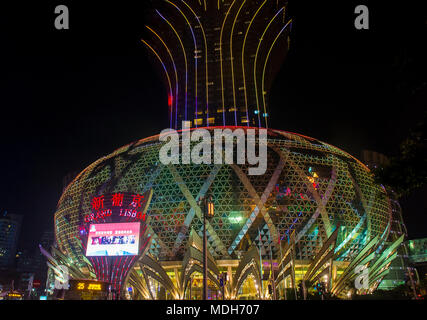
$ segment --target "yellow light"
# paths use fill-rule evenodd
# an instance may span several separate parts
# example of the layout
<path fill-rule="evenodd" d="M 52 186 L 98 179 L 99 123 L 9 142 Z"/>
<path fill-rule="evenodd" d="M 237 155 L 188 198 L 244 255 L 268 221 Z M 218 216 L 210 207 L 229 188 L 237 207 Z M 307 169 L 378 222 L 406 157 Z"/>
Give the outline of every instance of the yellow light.
<path fill-rule="evenodd" d="M 91 283 L 90 285 L 89 283 L 88 290 L 97 290 L 97 291 L 101 290 L 101 284 L 97 283 Z"/>
<path fill-rule="evenodd" d="M 168 83 L 169 87 L 169 90 L 170 96 L 174 96 L 172 94 L 172 88 L 170 79 L 169 74 L 162 60 L 156 51 L 145 41 L 141 39 L 141 40 L 156 56 L 162 65 L 164 69 Z"/>
<path fill-rule="evenodd" d="M 198 51 L 197 47 L 197 43 L 195 39 L 193 30 L 191 25 L 185 14 L 178 8 L 175 4 L 168 0 L 166 0 L 166 2 L 174 6 L 184 18 L 191 31 L 192 35 L 193 35 L 194 45 L 195 46 L 194 51 L 196 52 Z M 195 98 L 197 102 L 198 83 L 197 78 L 198 80 L 197 71 L 197 59 L 195 59 Z M 197 108 L 197 103 L 196 105 L 196 110 Z M 186 91 L 187 93 L 187 89 L 186 87 Z"/>
<path fill-rule="evenodd" d="M 182 49 L 184 58 L 185 72 L 186 74 L 187 75 L 188 70 L 187 61 L 187 57 L 185 49 L 181 39 L 178 33 L 171 23 L 158 12 L 158 13 L 166 23 L 170 26 L 177 38 L 179 42 Z M 187 109 L 187 88 L 188 90 L 187 77 L 188 76 L 186 76 L 185 87 L 185 109 Z"/>
<path fill-rule="evenodd" d="M 208 118 L 208 123 L 211 124 L 215 123 L 215 118 Z"/>
<path fill-rule="evenodd" d="M 242 8 L 246 1 L 247 0 L 244 0 L 238 10 L 234 19 L 233 24 L 231 29 L 230 40 L 230 52 L 231 72 L 232 83 L 233 93 L 233 99 L 234 107 L 236 104 L 235 83 L 234 80 L 234 68 L 232 46 L 233 48 L 233 35 L 235 24 Z M 235 111 L 236 111 L 236 109 L 232 110 Z M 238 124 L 236 123 L 235 123 L 236 125 Z"/>
<path fill-rule="evenodd" d="M 77 290 L 84 290 L 85 286 L 85 283 L 78 283 L 77 286 Z"/>
<path fill-rule="evenodd" d="M 244 59 L 245 45 L 248 33 L 249 33 L 249 30 L 254 20 L 258 13 L 264 5 L 265 4 L 267 0 L 265 0 L 258 9 L 255 13 L 250 22 L 246 32 L 245 35 L 243 43 L 242 52 L 242 64 L 243 80 L 243 84 L 245 100 L 246 113 L 248 113 L 247 93 L 247 91 L 245 79 L 245 68 Z M 246 123 L 248 122 L 246 118 L 245 124 Z"/>
<path fill-rule="evenodd" d="M 201 29 L 204 40 L 205 50 L 205 67 L 206 87 L 206 98 L 207 114 L 209 111 L 209 106 L 208 108 L 209 103 L 209 99 L 208 80 L 208 51 L 206 38 L 204 30 L 202 24 L 201 24 L 199 19 L 194 11 L 187 3 L 183 1 L 183 2 L 189 9 L 193 14 L 198 22 Z M 205 5 L 205 11 L 206 9 L 206 3 Z"/>
<path fill-rule="evenodd" d="M 272 43 L 269 49 L 265 60 L 261 79 L 262 81 L 261 86 L 262 84 L 262 92 L 264 92 L 264 86 L 265 72 L 267 64 L 271 51 L 273 48 L 277 40 L 281 34 L 283 30 L 285 30 L 287 27 L 292 21 L 292 19 L 288 21 L 288 22 L 278 34 Z M 264 111 L 265 115 L 267 113 L 266 109 L 265 96 L 264 94 L 262 97 L 263 103 Z M 266 128 L 268 128 L 268 126 L 267 117 L 265 120 Z"/>
<path fill-rule="evenodd" d="M 175 94 L 174 98 L 177 104 L 178 98 L 178 76 L 177 71 L 175 66 L 175 62 L 171 53 L 168 47 L 161 37 L 152 29 L 148 26 L 146 26 L 152 33 L 156 35 L 156 36 L 162 43 L 166 49 L 171 60 L 173 65 L 175 76 Z M 172 88 L 171 89 L 172 91 Z"/>
<path fill-rule="evenodd" d="M 223 69 L 222 62 L 223 59 L 222 54 L 222 39 L 223 31 L 225 24 L 227 18 L 230 12 L 230 11 L 234 4 L 236 0 L 233 0 L 233 1 L 228 9 L 228 10 L 224 18 L 220 33 L 220 37 L 219 41 L 220 47 L 220 59 L 221 83 L 222 103 L 222 109 L 225 110 L 224 91 Z"/>

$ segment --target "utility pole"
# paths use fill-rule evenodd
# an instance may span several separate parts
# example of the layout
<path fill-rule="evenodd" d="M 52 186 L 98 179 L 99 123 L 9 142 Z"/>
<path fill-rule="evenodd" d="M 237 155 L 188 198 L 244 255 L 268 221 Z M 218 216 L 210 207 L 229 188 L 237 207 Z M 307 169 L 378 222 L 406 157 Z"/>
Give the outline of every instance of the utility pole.
<path fill-rule="evenodd" d="M 205 204 L 204 202 L 203 207 L 203 300 L 207 300 L 208 295 L 207 292 L 207 245 L 206 224 L 206 217 L 205 208 Z M 205 198 L 203 201 L 205 202 Z"/>
<path fill-rule="evenodd" d="M 202 211 L 203 219 L 203 300 L 207 300 L 208 296 L 208 286 L 207 284 L 208 272 L 207 245 L 207 239 L 206 228 L 207 218 L 210 218 L 214 216 L 214 205 L 211 194 L 206 195 L 208 196 L 202 198 L 200 201 Z"/>
<path fill-rule="evenodd" d="M 225 287 L 227 279 L 227 273 L 225 273 L 221 272 L 219 276 L 219 281 L 221 289 L 222 299 L 223 300 L 225 300 Z"/>
<path fill-rule="evenodd" d="M 258 226 L 259 238 L 259 247 L 260 265 L 260 283 L 261 289 L 260 287 L 261 292 L 260 295 L 260 299 L 262 299 L 263 295 L 263 276 L 262 259 L 262 258 L 261 242 L 262 242 L 260 231 Z"/>
<path fill-rule="evenodd" d="M 273 295 L 273 300 L 277 300 L 276 289 L 275 280 L 275 276 L 273 266 L 272 253 L 271 242 L 269 246 L 270 252 L 270 259 L 271 271 L 272 277 Z"/>
<path fill-rule="evenodd" d="M 306 300 L 307 296 L 306 288 L 305 283 L 304 276 L 302 280 L 301 279 L 303 295 L 303 299 Z M 301 249 L 300 242 L 298 242 L 298 246 L 300 257 L 300 261 L 303 261 L 302 257 L 302 253 Z"/>
<path fill-rule="evenodd" d="M 295 236 L 295 231 L 294 231 L 291 236 L 292 236 L 292 242 L 291 242 L 288 234 L 288 243 L 291 247 L 290 246 L 291 253 L 290 251 L 291 257 L 291 284 L 294 290 L 295 300 L 298 300 L 296 285 L 295 272 L 295 241 L 294 234 Z"/>

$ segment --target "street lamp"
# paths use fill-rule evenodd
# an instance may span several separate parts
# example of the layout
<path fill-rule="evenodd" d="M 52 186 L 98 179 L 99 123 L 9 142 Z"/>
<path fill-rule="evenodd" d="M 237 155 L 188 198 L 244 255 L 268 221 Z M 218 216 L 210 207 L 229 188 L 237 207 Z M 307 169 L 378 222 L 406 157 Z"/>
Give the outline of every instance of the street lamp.
<path fill-rule="evenodd" d="M 208 295 L 207 294 L 207 277 L 208 279 L 207 272 L 207 245 L 206 224 L 206 220 L 212 218 L 214 215 L 214 204 L 212 200 L 212 195 L 208 194 L 207 196 L 200 199 L 199 204 L 201 206 L 203 218 L 203 300 L 207 300 Z"/>

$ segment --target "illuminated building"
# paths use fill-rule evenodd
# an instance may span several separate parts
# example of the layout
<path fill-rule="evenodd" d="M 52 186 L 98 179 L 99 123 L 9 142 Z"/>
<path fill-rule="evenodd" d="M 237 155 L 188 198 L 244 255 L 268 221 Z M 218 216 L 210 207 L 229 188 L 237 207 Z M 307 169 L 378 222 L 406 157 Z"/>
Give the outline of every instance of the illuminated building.
<path fill-rule="evenodd" d="M 23 217 L 22 215 L 10 214 L 6 211 L 0 215 L 0 268 L 8 268 L 15 267 L 15 262 L 17 246 L 18 241 Z"/>
<path fill-rule="evenodd" d="M 144 139 L 123 147 L 97 161 L 80 173 L 64 192 L 59 202 L 55 218 L 55 224 L 58 249 L 72 259 L 73 265 L 89 272 L 92 268 L 78 239 L 79 226 L 92 210 L 92 198 L 97 196 L 102 185 L 109 192 L 119 193 L 128 190 L 141 194 L 151 188 L 153 195 L 147 213 L 148 233 L 151 239 L 149 250 L 135 265 L 127 281 L 132 284 L 142 297 L 150 298 L 152 294 L 142 284 L 146 283 L 143 275 L 151 274 L 150 286 L 161 286 L 169 298 L 182 298 L 189 294 L 189 290 L 183 291 L 191 277 L 200 272 L 201 247 L 200 236 L 201 229 L 200 210 L 195 201 L 210 187 L 215 201 L 215 216 L 209 223 L 208 229 L 212 279 L 213 284 L 218 283 L 215 274 L 227 271 L 232 286 L 226 292 L 227 297 L 235 297 L 241 289 L 233 286 L 238 284 L 250 287 L 249 273 L 261 289 L 259 248 L 264 262 L 268 262 L 271 243 L 273 259 L 279 263 L 289 238 L 295 237 L 294 258 L 296 280 L 300 279 L 320 249 L 339 223 L 339 229 L 336 235 L 335 254 L 331 273 L 335 280 L 347 272 L 349 278 L 354 277 L 353 270 L 346 270 L 350 262 L 360 254 L 373 263 L 378 259 L 378 275 L 383 275 L 394 251 L 384 245 L 391 228 L 391 206 L 385 190 L 375 184 L 369 170 L 353 157 L 335 147 L 311 138 L 276 130 L 269 130 L 268 168 L 266 174 L 258 176 L 247 176 L 247 166 L 237 165 L 184 165 L 164 166 L 158 159 L 160 145 L 157 136 Z M 242 267 L 252 264 L 253 268 L 246 274 Z M 375 287 L 380 279 L 373 276 L 371 285 Z M 286 286 L 290 286 L 290 280 L 286 279 Z M 402 241 L 400 237 L 394 246 Z"/>
<path fill-rule="evenodd" d="M 142 41 L 153 58 L 166 85 L 168 96 L 171 127 L 178 128 L 182 120 L 194 121 L 192 126 L 235 125 L 268 127 L 268 109 L 266 98 L 275 75 L 286 56 L 289 44 L 289 35 L 293 23 L 287 13 L 286 1 L 257 1 L 253 0 L 237 1 L 173 1 L 153 1 L 155 8 L 149 12 L 149 22 L 146 26 L 146 33 Z"/>
<path fill-rule="evenodd" d="M 273 284 L 279 299 L 295 291 L 303 279 L 310 294 L 315 283 L 326 282 L 327 290 L 340 297 L 346 297 L 354 285 L 357 266 L 369 266 L 370 274 L 367 292 L 374 290 L 385 276 L 403 237 L 386 244 L 392 226 L 392 208 L 385 189 L 375 183 L 368 168 L 349 154 L 331 145 L 310 137 L 268 128 L 267 171 L 262 175 L 248 175 L 248 165 L 226 164 L 191 164 L 163 165 L 159 160 L 159 150 L 163 144 L 157 135 L 131 143 L 96 161 L 78 174 L 64 190 L 55 213 L 56 253 L 57 261 L 49 260 L 53 266 L 66 263 L 73 279 L 85 278 L 116 282 L 114 277 L 103 278 L 100 266 L 107 264 L 103 257 L 89 257 L 85 245 L 92 242 L 82 236 L 93 223 L 118 222 L 107 219 L 120 217 L 131 206 L 132 200 L 120 202 L 119 208 L 113 208 L 114 199 L 127 195 L 131 197 L 151 193 L 145 211 L 138 211 L 130 218 L 143 220 L 146 227 L 143 236 L 145 246 L 129 265 L 119 281 L 120 296 L 135 299 L 201 299 L 202 251 L 202 214 L 197 201 L 210 190 L 215 206 L 215 215 L 207 224 L 208 242 L 209 298 L 221 299 L 223 290 L 226 299 L 258 298 L 270 299 L 269 284 Z M 246 132 L 268 126 L 268 112 L 264 99 L 273 78 L 267 69 L 277 70 L 280 64 L 268 64 L 283 59 L 288 45 L 287 34 L 291 24 L 284 1 L 164 1 L 156 3 L 144 43 L 166 79 L 171 127 L 177 127 L 181 120 L 191 120 L 193 129 L 204 126 L 211 134 L 216 127 L 235 129 L 237 125 Z M 220 274 L 227 274 L 225 286 L 221 287 Z M 122 264 L 122 258 L 117 256 L 114 263 Z M 98 208 L 102 204 L 110 207 Z"/>

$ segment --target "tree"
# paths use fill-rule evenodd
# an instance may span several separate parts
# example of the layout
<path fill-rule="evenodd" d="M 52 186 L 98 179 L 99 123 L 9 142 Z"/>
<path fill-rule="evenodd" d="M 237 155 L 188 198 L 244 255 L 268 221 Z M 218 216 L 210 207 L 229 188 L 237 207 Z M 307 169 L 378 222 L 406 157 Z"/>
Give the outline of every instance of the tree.
<path fill-rule="evenodd" d="M 409 135 L 400 145 L 399 151 L 397 155 L 390 158 L 389 164 L 379 167 L 373 171 L 376 180 L 387 188 L 393 190 L 399 198 L 412 192 L 412 191 L 421 187 L 427 183 L 427 129 L 427 113 L 426 111 L 423 118 L 414 129 L 410 131 Z"/>

